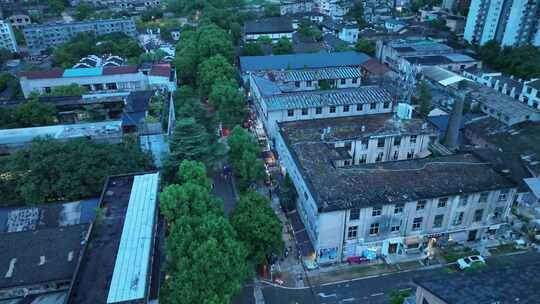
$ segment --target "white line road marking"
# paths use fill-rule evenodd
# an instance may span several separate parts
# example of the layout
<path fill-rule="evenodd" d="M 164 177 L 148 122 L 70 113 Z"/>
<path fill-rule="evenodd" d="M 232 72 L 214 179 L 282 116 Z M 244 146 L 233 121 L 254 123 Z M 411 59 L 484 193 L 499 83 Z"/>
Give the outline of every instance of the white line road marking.
<path fill-rule="evenodd" d="M 384 295 L 384 293 L 380 292 L 382 293 L 377 293 L 371 294 L 371 297 L 374 297 Z"/>
<path fill-rule="evenodd" d="M 332 294 L 318 293 L 319 296 L 323 298 L 333 297 L 337 297 L 338 296 L 334 293 Z"/>

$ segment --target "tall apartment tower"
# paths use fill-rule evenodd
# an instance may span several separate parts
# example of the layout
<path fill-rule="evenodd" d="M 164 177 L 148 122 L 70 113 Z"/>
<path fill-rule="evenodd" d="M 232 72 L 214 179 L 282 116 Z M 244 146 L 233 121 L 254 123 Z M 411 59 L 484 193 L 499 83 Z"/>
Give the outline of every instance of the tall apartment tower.
<path fill-rule="evenodd" d="M 18 53 L 19 51 L 13 29 L 12 28 L 11 24 L 7 23 L 2 20 L 0 20 L 0 48 L 3 48 L 8 50 L 13 53 Z"/>
<path fill-rule="evenodd" d="M 472 0 L 465 28 L 464 39 L 473 44 L 482 45 L 491 40 L 496 40 L 503 46 L 512 46 L 530 44 L 540 47 L 540 0 Z"/>

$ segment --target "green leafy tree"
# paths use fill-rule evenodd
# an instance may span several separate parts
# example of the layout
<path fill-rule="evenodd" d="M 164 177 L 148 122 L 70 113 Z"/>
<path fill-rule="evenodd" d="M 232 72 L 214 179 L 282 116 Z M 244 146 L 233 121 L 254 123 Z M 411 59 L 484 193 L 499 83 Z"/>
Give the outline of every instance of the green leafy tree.
<path fill-rule="evenodd" d="M 241 124 L 247 115 L 247 110 L 243 94 L 240 91 L 235 82 L 227 81 L 217 81 L 212 87 L 209 97 L 209 101 L 217 110 L 217 116 L 225 128 L 231 129 L 236 125 Z"/>
<path fill-rule="evenodd" d="M 273 54 L 277 55 L 284 54 L 290 54 L 294 53 L 293 46 L 289 39 L 282 37 L 273 45 L 272 50 Z"/>
<path fill-rule="evenodd" d="M 214 116 L 208 110 L 200 101 L 200 97 L 196 95 L 196 94 L 192 88 L 188 86 L 182 86 L 175 92 L 174 97 L 176 109 L 176 119 L 189 118 L 194 118 L 197 123 L 204 125 L 208 133 L 212 137 L 212 141 L 215 142 L 215 139 L 212 135 L 216 133 L 217 126 L 216 125 Z"/>
<path fill-rule="evenodd" d="M 362 52 L 370 56 L 374 56 L 375 54 L 375 44 L 371 41 L 368 40 L 364 38 L 362 38 L 356 43 L 355 48 L 357 52 Z"/>
<path fill-rule="evenodd" d="M 204 61 L 199 65 L 198 72 L 198 82 L 201 94 L 206 97 L 210 92 L 211 88 L 213 84 L 219 81 L 226 81 L 235 79 L 236 71 L 232 65 L 221 55 L 217 55 Z"/>
<path fill-rule="evenodd" d="M 18 127 L 33 127 L 49 125 L 55 123 L 56 110 L 54 106 L 50 104 L 37 101 L 31 99 L 20 106 L 16 109 L 14 114 L 14 118 Z"/>
<path fill-rule="evenodd" d="M 259 56 L 264 55 L 264 52 L 261 43 L 257 42 L 253 42 L 247 43 L 242 47 L 242 55 L 245 56 Z"/>
<path fill-rule="evenodd" d="M 349 11 L 347 15 L 355 19 L 360 29 L 367 27 L 369 25 L 364 18 L 364 10 L 363 3 L 361 2 L 355 2 L 353 6 Z"/>
<path fill-rule="evenodd" d="M 264 13 L 265 17 L 277 17 L 281 15 L 279 6 L 274 4 L 268 4 L 264 6 Z"/>
<path fill-rule="evenodd" d="M 79 3 L 75 8 L 75 19 L 79 21 L 85 20 L 91 17 L 96 12 L 94 8 L 91 4 L 85 3 Z"/>
<path fill-rule="evenodd" d="M 289 211 L 296 209 L 296 204 L 298 196 L 296 189 L 289 175 L 285 175 L 279 186 L 279 192 L 278 194 L 281 206 L 284 210 Z"/>
<path fill-rule="evenodd" d="M 211 184 L 210 180 L 207 175 L 206 166 L 201 162 L 188 160 L 184 160 L 180 165 L 179 171 L 178 173 L 180 181 L 184 184 L 190 182 L 188 183 L 193 183 L 203 187 L 208 190 L 212 189 L 211 188 Z"/>
<path fill-rule="evenodd" d="M 249 251 L 249 258 L 256 264 L 265 264 L 269 255 L 273 253 L 279 254 L 282 252 L 284 244 L 282 238 L 282 226 L 280 221 L 271 207 L 269 200 L 259 193 L 254 191 L 249 191 L 241 197 L 236 206 L 231 218 L 231 223 L 235 229 L 240 240 L 245 244 Z"/>
<path fill-rule="evenodd" d="M 9 177 L 18 201 L 29 205 L 60 200 L 75 200 L 98 196 L 102 189 L 103 183 L 108 176 L 125 173 L 145 171 L 153 167 L 151 156 L 147 153 L 143 153 L 137 145 L 127 143 L 119 145 L 97 144 L 85 139 L 79 139 L 63 142 L 48 138 L 41 138 L 36 140 L 27 148 L 19 151 L 9 156 L 6 168 L 11 173 Z"/>
<path fill-rule="evenodd" d="M 181 83 L 194 85 L 196 81 L 197 66 L 199 62 L 199 56 L 196 35 L 196 33 L 192 31 L 188 31 L 183 33 L 181 37 L 179 42 L 176 47 L 176 55 L 173 64 L 175 67 L 177 72 L 177 76 Z"/>
<path fill-rule="evenodd" d="M 46 94 L 46 95 L 51 96 L 77 96 L 85 94 L 88 92 L 88 89 L 84 87 L 74 83 L 73 84 L 67 85 L 57 86 L 52 88 L 51 93 Z"/>
<path fill-rule="evenodd" d="M 47 3 L 48 5 L 48 11 L 54 15 L 55 15 L 59 16 L 65 9 L 68 5 L 67 1 L 63 0 L 52 0 Z"/>
<path fill-rule="evenodd" d="M 234 172 L 240 191 L 246 191 L 254 184 L 263 180 L 265 175 L 264 167 L 264 163 L 259 157 L 261 152 L 257 142 L 247 131 L 239 126 L 236 126 L 233 130 L 228 140 L 229 148 L 230 146 L 229 158 L 234 170 Z"/>
<path fill-rule="evenodd" d="M 229 63 L 233 62 L 235 53 L 231 38 L 228 33 L 224 30 L 213 24 L 208 25 L 204 25 L 198 29 L 198 46 L 199 56 L 201 57 L 201 61 L 205 59 L 210 58 L 214 56 L 219 55 L 223 56 Z"/>
<path fill-rule="evenodd" d="M 425 81 L 421 81 L 419 85 L 419 111 L 422 117 L 427 117 L 431 109 L 431 98 L 432 98 L 430 90 L 428 86 Z"/>

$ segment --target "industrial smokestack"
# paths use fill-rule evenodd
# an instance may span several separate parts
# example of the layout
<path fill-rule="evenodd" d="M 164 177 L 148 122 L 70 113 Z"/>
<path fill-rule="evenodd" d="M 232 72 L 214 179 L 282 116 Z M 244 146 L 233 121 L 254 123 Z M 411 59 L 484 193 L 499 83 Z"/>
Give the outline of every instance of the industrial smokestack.
<path fill-rule="evenodd" d="M 464 99 L 459 98 L 454 101 L 453 109 L 451 115 L 449 119 L 448 127 L 445 134 L 444 145 L 450 149 L 456 149 L 458 146 L 458 141 L 459 131 L 461 124 L 462 116 L 464 105 Z"/>

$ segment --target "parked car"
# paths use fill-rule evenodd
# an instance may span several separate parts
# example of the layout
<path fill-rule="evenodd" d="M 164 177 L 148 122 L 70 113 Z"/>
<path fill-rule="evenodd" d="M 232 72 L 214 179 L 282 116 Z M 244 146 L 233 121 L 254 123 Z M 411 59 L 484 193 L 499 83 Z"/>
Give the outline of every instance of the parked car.
<path fill-rule="evenodd" d="M 472 266 L 473 264 L 478 263 L 482 264 L 483 265 L 485 264 L 485 260 L 482 256 L 476 255 L 474 256 L 470 256 L 462 258 L 457 260 L 458 267 L 462 270 L 463 270 Z"/>

